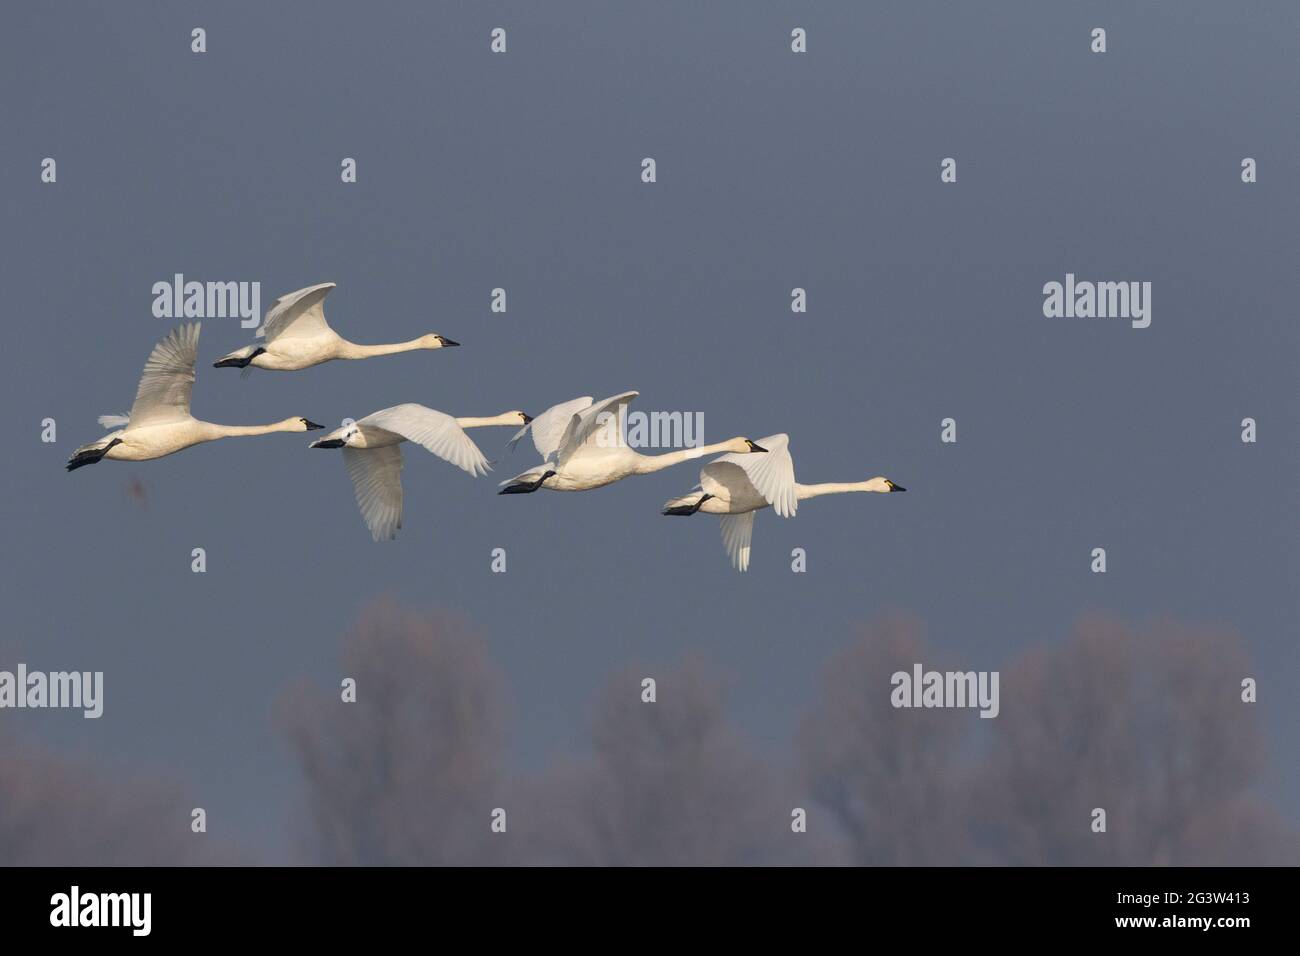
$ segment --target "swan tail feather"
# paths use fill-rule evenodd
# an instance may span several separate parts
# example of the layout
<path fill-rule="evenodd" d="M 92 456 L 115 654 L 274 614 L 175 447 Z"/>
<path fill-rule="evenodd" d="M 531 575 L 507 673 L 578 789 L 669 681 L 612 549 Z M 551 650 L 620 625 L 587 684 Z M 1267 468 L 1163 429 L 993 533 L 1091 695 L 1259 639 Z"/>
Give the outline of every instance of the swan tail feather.
<path fill-rule="evenodd" d="M 114 415 L 100 415 L 97 420 L 99 425 L 106 429 L 111 429 L 124 428 L 128 425 L 130 420 L 128 415 L 118 414 Z"/>
<path fill-rule="evenodd" d="M 499 482 L 499 486 L 505 486 L 513 484 L 530 483 L 536 480 L 542 473 L 545 470 L 541 468 L 535 468 L 508 479 Z"/>
<path fill-rule="evenodd" d="M 529 493 L 537 491 L 547 479 L 553 476 L 556 472 L 548 467 L 543 466 L 498 483 L 502 489 L 498 494 L 512 494 Z"/>
<path fill-rule="evenodd" d="M 703 503 L 712 496 L 708 494 L 697 494 L 694 493 L 671 499 L 665 503 L 662 513 L 664 515 L 688 516 L 693 515 L 698 511 Z"/>
<path fill-rule="evenodd" d="M 99 462 L 115 445 L 121 443 L 122 439 L 115 435 L 78 447 L 69 459 L 66 465 L 66 470 L 71 471 L 81 467 Z"/>

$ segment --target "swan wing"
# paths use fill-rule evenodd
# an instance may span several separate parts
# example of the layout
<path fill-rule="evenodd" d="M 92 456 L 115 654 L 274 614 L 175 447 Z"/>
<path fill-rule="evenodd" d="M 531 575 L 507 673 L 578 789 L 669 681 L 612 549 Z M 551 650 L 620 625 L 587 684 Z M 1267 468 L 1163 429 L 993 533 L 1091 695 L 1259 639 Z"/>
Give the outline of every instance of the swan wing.
<path fill-rule="evenodd" d="M 477 477 L 491 470 L 487 459 L 454 418 L 442 412 L 417 404 L 409 403 L 381 410 L 358 420 L 358 425 L 369 425 L 392 432 L 420 445 L 433 454 Z"/>
<path fill-rule="evenodd" d="M 531 432 L 534 445 L 543 460 L 548 460 L 557 452 L 566 429 L 573 415 L 589 407 L 593 401 L 592 396 L 585 396 L 550 407 L 536 417 L 516 433 L 509 442 L 511 449 L 527 432 Z"/>
<path fill-rule="evenodd" d="M 269 343 L 278 338 L 314 338 L 334 334 L 324 318 L 323 301 L 336 284 L 328 282 L 291 292 L 275 300 L 255 334 L 259 338 Z"/>
<path fill-rule="evenodd" d="M 739 572 L 745 572 L 748 567 L 754 517 L 753 511 L 735 515 L 730 514 L 721 516 L 721 531 L 723 543 L 733 565 Z"/>
<path fill-rule="evenodd" d="M 395 539 L 397 530 L 401 527 L 403 494 L 400 478 L 403 461 L 400 445 L 387 445 L 381 447 L 365 449 L 345 447 L 342 451 L 343 459 L 353 485 L 359 510 L 375 541 Z"/>
<path fill-rule="evenodd" d="M 747 473 L 740 466 L 728 461 L 715 460 L 704 466 L 700 472 L 700 482 L 696 487 L 712 496 L 728 502 L 739 503 L 756 503 L 767 501 L 754 486 Z"/>
<path fill-rule="evenodd" d="M 635 391 L 628 391 L 589 405 L 586 409 L 571 415 L 563 433 L 557 452 L 557 460 L 564 464 L 581 446 L 599 444 L 608 447 L 615 447 L 620 444 L 628 404 L 640 394 Z"/>
<path fill-rule="evenodd" d="M 130 424 L 135 427 L 188 420 L 190 416 L 191 395 L 194 381 L 200 328 L 200 323 L 191 323 L 174 329 L 155 346 L 145 364 L 134 401 L 128 416 Z"/>
<path fill-rule="evenodd" d="M 793 464 L 788 445 L 788 435 L 782 433 L 759 439 L 758 444 L 767 449 L 767 453 L 753 453 L 745 454 L 731 453 L 720 456 L 702 470 L 701 479 L 703 485 L 706 473 L 718 463 L 734 464 L 742 470 L 754 488 L 782 518 L 794 516 L 797 509 L 797 499 Z"/>

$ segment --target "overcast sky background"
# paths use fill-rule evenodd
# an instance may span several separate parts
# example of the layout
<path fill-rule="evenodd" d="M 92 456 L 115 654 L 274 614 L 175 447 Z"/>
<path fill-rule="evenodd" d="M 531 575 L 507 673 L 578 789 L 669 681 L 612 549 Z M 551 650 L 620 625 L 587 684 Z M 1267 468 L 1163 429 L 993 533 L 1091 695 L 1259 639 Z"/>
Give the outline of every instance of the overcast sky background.
<path fill-rule="evenodd" d="M 866 621 L 895 608 L 916 614 L 951 661 L 989 671 L 1031 645 L 1062 640 L 1080 613 L 1100 609 L 1131 621 L 1168 616 L 1237 630 L 1253 657 L 1275 759 L 1266 794 L 1300 823 L 1296 513 L 1300 513 L 1295 281 L 1300 215 L 1300 11 L 1293 3 L 967 4 L 262 4 L 25 5 L 6 10 L 0 36 L 0 190 L 7 346 L 2 668 L 104 670 L 105 717 L 5 711 L 0 720 L 63 753 L 174 777 L 192 788 L 215 830 L 275 852 L 298 775 L 275 719 L 276 702 L 298 677 L 337 687 L 339 639 L 376 594 L 462 614 L 487 640 L 511 687 L 511 760 L 526 769 L 586 746 L 592 693 L 632 661 L 654 669 L 690 651 L 727 676 L 733 718 L 763 753 L 787 756 L 826 662 Z M 495 482 L 534 463 L 527 444 L 506 456 L 507 429 L 476 432 L 497 473 L 478 482 L 424 453 L 407 453 L 405 523 L 397 542 L 371 543 L 338 455 L 306 450 L 309 435 L 232 440 L 139 465 L 108 463 L 64 474 L 70 450 L 100 434 L 95 416 L 128 410 L 146 354 L 174 323 L 151 316 L 152 285 L 180 271 L 189 279 L 261 281 L 263 298 L 334 280 L 326 314 L 339 333 L 364 343 L 443 333 L 464 348 L 241 378 L 210 363 L 253 338 L 234 318 L 204 321 L 193 410 L 199 418 L 242 425 L 301 415 L 329 425 L 404 401 L 474 416 L 639 388 L 641 408 L 703 412 L 707 441 L 786 431 L 803 482 L 893 477 L 909 494 L 819 499 L 790 520 L 758 514 L 749 573 L 731 571 L 713 517 L 661 518 L 660 505 L 699 480 L 690 465 L 585 494 L 497 498 Z M 1153 324 L 1043 318 L 1041 286 L 1070 272 L 1082 279 L 1151 281 Z M 791 27 L 808 29 L 808 54 L 789 52 Z M 508 29 L 509 53 L 489 53 L 489 31 Z M 1089 573 L 1090 550 L 1107 548 L 1109 573 Z M 358 159 L 359 183 L 340 183 L 341 158 Z M 1259 183 L 1240 183 L 1243 156 L 1259 160 Z M 1109 53 L 1088 52 L 1094 26 L 1107 28 Z M 958 183 L 939 183 L 939 161 L 957 158 Z M 489 312 L 490 290 L 507 288 L 509 313 Z M 790 313 L 792 287 L 808 289 L 808 314 Z M 1258 419 L 1259 443 L 1239 441 L 1242 417 Z M 958 444 L 939 443 L 940 420 L 957 419 Z M 58 160 L 58 184 L 39 182 L 43 157 Z M 189 52 L 192 27 L 207 29 L 208 53 Z M 790 573 L 791 548 L 807 549 L 808 573 Z M 39 442 L 43 418 L 58 420 L 58 443 Z M 508 574 L 489 572 L 495 547 L 508 550 Z M 644 156 L 657 159 L 658 183 L 640 183 Z M 207 549 L 207 574 L 190 573 L 193 547 Z M 135 477 L 147 487 L 145 507 L 126 492 Z"/>

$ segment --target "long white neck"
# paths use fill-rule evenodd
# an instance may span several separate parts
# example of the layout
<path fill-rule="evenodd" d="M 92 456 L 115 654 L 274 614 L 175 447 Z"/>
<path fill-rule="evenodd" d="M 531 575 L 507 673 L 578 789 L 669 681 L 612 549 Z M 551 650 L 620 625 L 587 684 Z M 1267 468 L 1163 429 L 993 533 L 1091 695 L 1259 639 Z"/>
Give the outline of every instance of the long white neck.
<path fill-rule="evenodd" d="M 362 359 L 381 356 L 422 349 L 426 347 L 420 339 L 403 342 L 386 344 L 364 345 L 342 340 L 339 349 L 339 357 L 345 359 Z"/>
<path fill-rule="evenodd" d="M 795 484 L 796 493 L 798 500 L 803 500 L 826 495 L 853 492 L 888 492 L 889 488 L 874 479 L 860 482 L 840 483 Z"/>
<path fill-rule="evenodd" d="M 230 437 L 238 437 L 255 436 L 283 432 L 295 432 L 303 430 L 295 418 L 283 421 L 266 425 L 239 426 L 235 425 L 224 425 L 205 422 L 201 423 L 203 430 L 203 436 L 202 440 L 207 441 Z"/>
<path fill-rule="evenodd" d="M 516 413 L 503 413 L 492 417 L 457 417 L 456 422 L 463 428 L 520 425 L 521 421 Z"/>
<path fill-rule="evenodd" d="M 731 442 L 722 442 L 709 445 L 684 449 L 657 455 L 642 455 L 638 452 L 638 473 L 642 474 L 655 472 L 683 462 L 700 458 L 709 455 L 736 451 Z"/>

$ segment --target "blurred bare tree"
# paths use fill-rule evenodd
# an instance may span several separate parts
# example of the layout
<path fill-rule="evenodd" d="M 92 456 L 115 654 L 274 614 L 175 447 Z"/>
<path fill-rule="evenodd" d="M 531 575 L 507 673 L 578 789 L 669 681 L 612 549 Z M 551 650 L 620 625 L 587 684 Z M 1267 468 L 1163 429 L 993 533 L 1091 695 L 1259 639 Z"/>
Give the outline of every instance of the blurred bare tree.
<path fill-rule="evenodd" d="M 922 639 L 917 623 L 898 617 L 874 626 L 829 666 L 822 696 L 802 727 L 799 746 L 806 781 L 816 800 L 835 817 L 856 864 L 1161 865 L 1300 863 L 1298 836 L 1253 792 L 1265 766 L 1264 740 L 1255 705 L 1242 703 L 1240 681 L 1250 673 L 1239 641 L 1229 634 L 1175 623 L 1133 628 L 1102 616 L 1082 620 L 1068 641 L 1034 648 L 1001 672 L 999 717 L 984 722 L 973 709 L 895 709 L 889 701 L 890 675 L 921 662 L 927 670 L 968 669 L 946 667 Z M 1107 832 L 1092 832 L 1092 809 L 1105 809 Z"/>
<path fill-rule="evenodd" d="M 850 860 L 857 865 L 928 865 L 969 863 L 975 857 L 966 826 L 967 782 L 959 761 L 961 747 L 974 712 L 940 709 L 895 709 L 891 703 L 891 676 L 899 670 L 910 673 L 915 662 L 929 669 L 942 669 L 940 659 L 926 644 L 916 620 L 894 616 L 868 628 L 860 640 L 832 659 L 826 670 L 823 691 L 799 730 L 798 747 L 804 779 L 813 798 L 832 815 L 843 837 Z"/>
<path fill-rule="evenodd" d="M 1241 679 L 1252 673 L 1240 643 L 1232 634 L 1171 623 L 1134 627 L 1100 615 L 1083 619 L 1067 642 L 1034 648 L 1002 676 L 1003 699 L 994 746 L 983 765 L 979 787 L 980 825 L 999 861 L 1015 865 L 1209 865 L 1298 861 L 1296 836 L 1252 793 L 1265 766 L 1264 740 L 1256 705 L 1241 702 Z M 1093 833 L 1090 828 L 1092 808 L 1106 809 L 1107 833 Z"/>
<path fill-rule="evenodd" d="M 778 773 L 746 747 L 725 719 L 723 686 L 696 661 L 688 660 L 671 669 L 656 668 L 628 671 L 612 680 L 598 698 L 593 720 L 593 755 L 590 762 L 569 764 L 549 773 L 534 791 L 543 816 L 530 838 L 528 857 L 539 862 L 587 865 L 767 865 L 837 861 L 822 832 L 794 833 L 791 827 L 793 809 L 801 803 Z M 641 674 L 656 674 L 656 702 L 642 702 Z"/>
<path fill-rule="evenodd" d="M 74 760 L 59 757 L 0 732 L 0 866 L 116 866 L 226 864 L 249 861 L 211 834 L 191 833 L 192 802 L 186 801 L 181 790 L 163 781 L 143 778 L 123 779 Z"/>
<path fill-rule="evenodd" d="M 489 662 L 482 642 L 468 634 L 464 626 L 449 617 L 411 613 L 385 600 L 368 608 L 343 643 L 341 673 L 356 679 L 356 702 L 343 703 L 339 690 L 323 691 L 302 687 L 290 694 L 283 707 L 285 723 L 304 778 L 307 808 L 302 848 L 309 861 L 330 864 L 397 865 L 455 865 L 494 862 L 497 848 L 491 841 L 490 816 L 500 792 L 503 751 L 502 697 L 497 672 Z"/>
<path fill-rule="evenodd" d="M 1240 702 L 1240 679 L 1249 673 L 1238 641 L 1222 633 L 1172 624 L 1134 628 L 1100 617 L 1083 621 L 1069 640 L 1033 649 L 1001 669 L 999 717 L 983 721 L 975 709 L 900 709 L 890 703 L 895 671 L 972 669 L 969 659 L 955 666 L 926 644 L 916 621 L 900 617 L 881 621 L 830 662 L 820 695 L 797 733 L 798 774 L 791 779 L 747 747 L 727 720 L 722 684 L 697 663 L 625 672 L 610 682 L 593 705 L 591 753 L 512 780 L 504 775 L 503 700 L 499 679 L 481 644 L 451 618 L 415 614 L 383 602 L 369 609 L 344 640 L 342 673 L 357 678 L 358 702 L 342 703 L 338 691 L 301 690 L 289 698 L 285 715 L 306 788 L 304 847 L 309 861 L 343 864 L 440 864 L 713 865 L 843 863 L 878 865 L 1005 864 L 1022 865 L 1271 863 L 1300 861 L 1295 833 L 1254 792 L 1266 762 L 1255 705 Z M 508 808 L 508 836 L 492 835 L 488 816 L 494 806 Z M 807 808 L 808 833 L 791 833 L 793 807 Z M 657 677 L 657 702 L 642 702 L 641 676 Z M 1093 807 L 1107 810 L 1107 833 L 1090 831 Z"/>
<path fill-rule="evenodd" d="M 339 689 L 295 688 L 283 701 L 282 716 L 304 780 L 301 859 L 328 864 L 768 865 L 773 864 L 1247 865 L 1300 863 L 1300 837 L 1258 793 L 1268 766 L 1257 706 L 1241 701 L 1241 679 L 1253 675 L 1239 640 L 1226 632 L 1174 623 L 1134 626 L 1101 616 L 1083 619 L 1068 640 L 1036 646 L 1001 669 L 999 717 L 982 721 L 974 709 L 902 709 L 891 706 L 891 676 L 897 671 L 958 669 L 927 645 L 915 620 L 883 619 L 829 663 L 820 695 L 798 730 L 796 776 L 758 757 L 728 722 L 722 683 L 693 659 L 672 667 L 629 670 L 612 679 L 594 701 L 591 753 L 510 780 L 504 772 L 504 697 L 500 678 L 482 643 L 453 617 L 411 612 L 385 600 L 369 607 L 343 641 L 341 674 L 357 680 L 357 702 L 342 702 Z M 168 783 L 109 775 L 0 733 L 0 865 L 124 865 L 246 862 L 229 846 L 189 831 L 191 801 Z M 499 805 L 509 812 L 507 836 L 491 833 L 491 810 Z M 656 702 L 642 702 L 642 674 L 656 676 Z M 791 832 L 791 810 L 807 810 L 807 833 Z M 1093 833 L 1091 811 L 1106 809 L 1106 833 Z"/>

